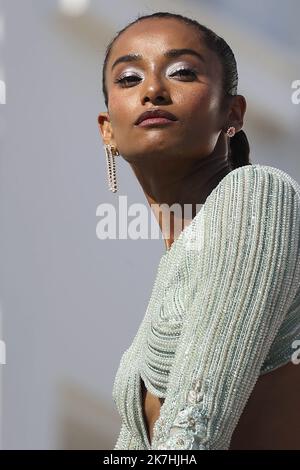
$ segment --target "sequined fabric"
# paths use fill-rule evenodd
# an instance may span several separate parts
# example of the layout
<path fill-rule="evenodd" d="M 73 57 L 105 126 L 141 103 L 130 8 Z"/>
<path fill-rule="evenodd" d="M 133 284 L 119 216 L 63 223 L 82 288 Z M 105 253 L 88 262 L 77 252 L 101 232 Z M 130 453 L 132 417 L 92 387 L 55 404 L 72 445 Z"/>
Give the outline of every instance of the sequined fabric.
<path fill-rule="evenodd" d="M 122 421 L 120 432 L 114 449 L 192 449 L 197 450 L 228 449 L 233 432 L 259 376 L 289 362 L 295 354 L 295 340 L 300 340 L 300 186 L 290 175 L 274 167 L 256 164 L 237 168 L 226 175 L 209 195 L 204 204 L 191 222 L 163 255 L 159 263 L 153 288 L 145 315 L 130 347 L 123 353 L 113 387 L 113 397 Z M 152 393 L 165 399 L 153 430 L 153 440 L 149 442 L 142 409 L 141 378 Z"/>

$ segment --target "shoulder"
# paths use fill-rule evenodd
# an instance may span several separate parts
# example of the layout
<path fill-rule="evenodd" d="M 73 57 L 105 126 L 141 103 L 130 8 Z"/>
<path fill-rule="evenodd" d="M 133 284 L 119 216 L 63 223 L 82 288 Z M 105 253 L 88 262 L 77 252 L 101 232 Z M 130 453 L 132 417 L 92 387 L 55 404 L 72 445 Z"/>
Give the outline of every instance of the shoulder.
<path fill-rule="evenodd" d="M 235 169 L 230 172 L 227 176 L 233 177 L 237 179 L 256 178 L 262 181 L 268 181 L 275 180 L 284 182 L 288 185 L 292 186 L 296 191 L 300 191 L 300 186 L 298 182 L 294 179 L 286 172 L 280 169 L 273 166 L 258 164 L 249 164 Z"/>
<path fill-rule="evenodd" d="M 208 236 L 226 229 L 231 235 L 231 226 L 235 226 L 237 231 L 245 225 L 248 221 L 259 226 L 264 219 L 264 226 L 268 220 L 271 231 L 276 223 L 283 227 L 282 221 L 289 219 L 293 224 L 294 230 L 300 232 L 300 184 L 286 172 L 272 166 L 257 164 L 249 164 L 230 171 L 211 192 L 185 233 L 188 239 L 192 239 L 198 247 L 199 239 L 203 239 L 205 232 Z"/>
<path fill-rule="evenodd" d="M 228 251 L 234 260 L 234 253 L 246 253 L 249 247 L 252 247 L 253 260 L 259 256 L 259 249 L 263 250 L 266 239 L 274 251 L 283 246 L 286 254 L 292 252 L 298 260 L 300 256 L 300 188 L 298 182 L 287 173 L 272 166 L 254 164 L 237 168 L 228 173 L 219 183 L 209 195 L 195 218 L 190 230 L 186 231 L 187 241 L 186 249 L 195 250 L 197 262 L 213 253 L 218 253 L 217 257 L 221 263 L 226 258 L 227 262 L 231 262 L 226 256 Z M 213 255 L 209 261 L 212 263 Z"/>
<path fill-rule="evenodd" d="M 260 217 L 274 217 L 277 212 L 277 220 L 280 212 L 283 218 L 288 213 L 293 212 L 295 220 L 299 221 L 299 230 L 300 228 L 300 184 L 286 172 L 275 167 L 266 165 L 256 164 L 249 164 L 235 169 L 229 172 L 218 184 L 209 195 L 194 220 L 195 232 L 202 231 L 203 223 L 209 230 L 213 230 L 216 225 L 220 225 L 224 226 L 229 225 L 234 220 L 235 224 L 243 218 L 251 217 L 255 214 L 258 224 Z"/>
<path fill-rule="evenodd" d="M 210 194 L 207 199 L 207 202 L 212 202 L 219 198 L 221 193 L 224 194 L 224 192 L 230 196 L 234 197 L 239 192 L 244 194 L 246 198 L 248 192 L 256 192 L 262 194 L 266 194 L 274 189 L 280 191 L 280 188 L 294 195 L 296 200 L 300 201 L 300 184 L 286 172 L 273 166 L 258 164 L 249 164 L 235 169 L 228 173 L 219 183 Z"/>

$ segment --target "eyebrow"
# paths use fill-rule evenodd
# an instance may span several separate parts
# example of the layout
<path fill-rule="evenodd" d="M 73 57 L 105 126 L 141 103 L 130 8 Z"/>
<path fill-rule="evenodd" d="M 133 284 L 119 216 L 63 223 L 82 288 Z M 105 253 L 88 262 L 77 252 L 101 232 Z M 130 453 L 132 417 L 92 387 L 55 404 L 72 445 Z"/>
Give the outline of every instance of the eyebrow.
<path fill-rule="evenodd" d="M 164 52 L 163 56 L 169 58 L 176 58 L 183 55 L 190 55 L 194 56 L 198 58 L 203 62 L 205 63 L 205 59 L 204 58 L 200 53 L 195 51 L 195 50 L 187 48 L 183 48 L 181 49 L 171 49 L 167 51 Z M 142 55 L 135 53 L 137 54 L 129 54 L 121 56 L 117 59 L 114 62 L 111 68 L 112 71 L 113 69 L 117 64 L 127 62 L 136 62 L 142 60 Z"/>

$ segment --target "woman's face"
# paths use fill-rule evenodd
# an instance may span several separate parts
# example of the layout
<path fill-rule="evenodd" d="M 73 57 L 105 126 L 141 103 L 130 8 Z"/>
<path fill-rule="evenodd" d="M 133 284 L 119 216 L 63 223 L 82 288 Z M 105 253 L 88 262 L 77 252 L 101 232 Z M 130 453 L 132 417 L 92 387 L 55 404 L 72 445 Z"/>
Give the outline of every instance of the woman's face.
<path fill-rule="evenodd" d="M 147 19 L 133 25 L 118 38 L 113 46 L 106 70 L 106 83 L 108 95 L 108 110 L 114 141 L 121 155 L 129 162 L 152 156 L 168 158 L 194 158 L 205 157 L 213 151 L 226 117 L 221 110 L 222 86 L 222 66 L 216 54 L 206 47 L 197 30 L 175 19 Z M 143 127 L 134 124 L 140 114 L 155 107 L 171 112 L 178 120 L 163 126 Z M 184 48 L 193 50 L 195 54 L 184 53 L 177 56 L 164 56 L 167 51 Z M 141 60 L 121 61 L 114 66 L 116 59 L 129 54 L 140 54 Z"/>

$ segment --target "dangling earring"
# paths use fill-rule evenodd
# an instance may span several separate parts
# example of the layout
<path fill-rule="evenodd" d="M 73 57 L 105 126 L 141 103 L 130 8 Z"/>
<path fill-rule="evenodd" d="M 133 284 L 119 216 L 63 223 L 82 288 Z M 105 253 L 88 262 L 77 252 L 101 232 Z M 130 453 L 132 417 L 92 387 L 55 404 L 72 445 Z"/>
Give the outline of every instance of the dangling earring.
<path fill-rule="evenodd" d="M 120 155 L 118 150 L 113 146 L 109 144 L 104 144 L 105 153 L 106 155 L 107 171 L 109 190 L 110 190 L 115 193 L 117 190 L 116 173 L 115 156 Z"/>
<path fill-rule="evenodd" d="M 235 127 L 232 126 L 228 128 L 226 133 L 229 137 L 233 137 L 235 134 Z"/>

